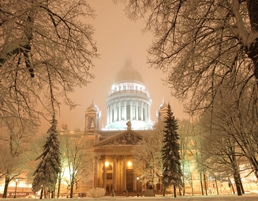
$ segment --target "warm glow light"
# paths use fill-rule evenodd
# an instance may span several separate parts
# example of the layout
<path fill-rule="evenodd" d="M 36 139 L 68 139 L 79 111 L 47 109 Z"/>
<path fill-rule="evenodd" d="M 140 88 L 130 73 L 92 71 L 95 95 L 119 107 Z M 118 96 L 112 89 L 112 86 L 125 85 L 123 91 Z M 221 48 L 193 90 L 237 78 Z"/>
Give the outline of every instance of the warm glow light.
<path fill-rule="evenodd" d="M 130 160 L 128 163 L 129 168 L 130 167 L 132 166 L 132 162 Z"/>
<path fill-rule="evenodd" d="M 69 168 L 67 167 L 64 168 L 63 177 L 66 178 L 68 181 L 70 177 L 69 171 Z"/>
<path fill-rule="evenodd" d="M 108 168 L 109 164 L 106 160 L 105 165 L 106 168 L 107 166 Z"/>

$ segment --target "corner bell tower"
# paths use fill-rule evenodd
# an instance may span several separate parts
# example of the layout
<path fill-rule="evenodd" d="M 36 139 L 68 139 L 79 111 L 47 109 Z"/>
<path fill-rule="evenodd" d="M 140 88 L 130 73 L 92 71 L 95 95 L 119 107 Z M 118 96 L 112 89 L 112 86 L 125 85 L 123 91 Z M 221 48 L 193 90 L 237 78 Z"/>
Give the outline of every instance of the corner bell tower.
<path fill-rule="evenodd" d="M 84 134 L 88 135 L 92 135 L 97 133 L 99 131 L 100 127 L 100 122 L 101 112 L 97 106 L 96 104 L 95 106 L 94 100 L 92 103 L 87 109 L 85 113 L 85 125 Z"/>

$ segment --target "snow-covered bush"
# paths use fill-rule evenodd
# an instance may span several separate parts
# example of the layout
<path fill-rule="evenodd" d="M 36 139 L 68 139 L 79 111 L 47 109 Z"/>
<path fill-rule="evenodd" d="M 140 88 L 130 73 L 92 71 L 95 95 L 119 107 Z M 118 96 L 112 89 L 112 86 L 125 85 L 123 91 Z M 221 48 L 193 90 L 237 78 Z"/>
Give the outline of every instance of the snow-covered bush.
<path fill-rule="evenodd" d="M 87 197 L 98 198 L 103 197 L 105 194 L 105 189 L 103 188 L 93 188 L 89 190 L 87 194 Z"/>

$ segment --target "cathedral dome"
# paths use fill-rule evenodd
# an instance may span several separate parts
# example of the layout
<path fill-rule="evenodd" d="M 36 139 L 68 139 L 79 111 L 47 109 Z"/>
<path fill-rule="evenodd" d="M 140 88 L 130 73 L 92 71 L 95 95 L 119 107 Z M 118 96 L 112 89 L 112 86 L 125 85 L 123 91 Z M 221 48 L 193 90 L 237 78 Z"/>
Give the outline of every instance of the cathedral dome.
<path fill-rule="evenodd" d="M 159 121 L 162 120 L 163 122 L 163 120 L 167 115 L 168 105 L 165 101 L 163 97 L 162 103 L 159 108 L 156 112 L 156 115 Z"/>
<path fill-rule="evenodd" d="M 87 108 L 87 112 L 88 110 L 92 110 L 92 109 L 96 111 L 100 111 L 99 110 L 98 106 L 94 103 L 94 100 L 91 105 Z"/>
<path fill-rule="evenodd" d="M 124 68 L 118 72 L 115 78 L 115 83 L 130 82 L 135 82 L 143 84 L 144 82 L 143 83 L 143 79 L 142 77 L 138 71 L 131 67 L 131 61 L 129 60 L 127 60 Z"/>
<path fill-rule="evenodd" d="M 159 108 L 159 110 L 167 109 L 168 108 L 168 104 L 166 103 L 164 99 L 163 98 L 162 103 Z"/>
<path fill-rule="evenodd" d="M 108 97 L 106 101 L 107 109 L 107 122 L 106 129 L 123 130 L 127 129 L 126 123 L 130 121 L 132 124 L 132 130 L 143 130 L 152 128 L 152 123 L 150 117 L 150 108 L 152 101 L 146 88 L 144 84 L 143 79 L 139 72 L 131 66 L 131 60 L 126 60 L 125 67 L 118 72 L 115 78 L 115 81 L 111 87 Z"/>

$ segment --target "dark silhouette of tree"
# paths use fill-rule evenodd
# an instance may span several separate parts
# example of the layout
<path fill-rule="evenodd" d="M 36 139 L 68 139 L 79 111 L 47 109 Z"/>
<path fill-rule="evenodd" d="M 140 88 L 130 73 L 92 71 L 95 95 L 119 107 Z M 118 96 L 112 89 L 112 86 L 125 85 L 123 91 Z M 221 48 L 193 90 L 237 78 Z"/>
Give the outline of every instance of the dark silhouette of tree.
<path fill-rule="evenodd" d="M 32 184 L 32 188 L 33 192 L 37 192 L 37 191 L 41 190 L 41 199 L 44 190 L 48 190 L 49 192 L 53 192 L 58 178 L 58 173 L 62 172 L 61 171 L 61 166 L 60 151 L 58 134 L 57 129 L 57 122 L 54 116 L 53 117 L 51 124 L 52 124 L 47 133 L 49 133 L 49 137 L 48 137 L 44 146 L 43 145 L 44 149 L 43 153 L 36 160 L 41 159 L 41 160 L 35 172 L 34 173 L 34 178 Z"/>
<path fill-rule="evenodd" d="M 21 0 L 17 1 L 1 1 L 0 6 L 0 30 L 1 34 L 0 53 L 0 118 L 12 117 L 13 121 L 20 121 L 20 127 L 30 128 L 37 125 L 41 116 L 47 119 L 49 114 L 52 114 L 51 101 L 58 107 L 62 101 L 59 99 L 64 99 L 65 104 L 74 107 L 75 105 L 69 97 L 69 93 L 74 91 L 74 87 L 87 85 L 94 77 L 91 71 L 93 67 L 92 59 L 97 57 L 97 49 L 94 41 L 92 37 L 94 31 L 93 27 L 89 24 L 87 18 L 94 18 L 94 12 L 85 0 Z M 55 98 L 49 91 L 50 86 L 55 92 Z"/>
<path fill-rule="evenodd" d="M 211 106 L 216 99 L 218 94 L 218 90 L 229 82 L 236 86 L 243 82 L 243 87 L 239 94 L 240 99 L 243 91 L 252 91 L 252 89 L 257 92 L 249 95 L 257 100 L 258 58 L 258 0 L 203 0 L 187 1 L 177 0 L 171 1 L 157 0 L 153 1 L 147 0 L 116 0 L 125 2 L 126 5 L 125 10 L 129 18 L 135 20 L 143 17 L 146 23 L 145 31 L 152 31 L 154 39 L 148 51 L 149 55 L 148 62 L 151 67 L 159 69 L 167 73 L 167 84 L 172 90 L 172 95 L 190 102 L 184 105 L 189 113 L 201 111 Z M 235 87 L 228 87 L 228 91 L 234 91 Z M 235 78 L 239 75 L 238 79 Z"/>
<path fill-rule="evenodd" d="M 143 136 L 141 140 L 133 147 L 132 151 L 134 168 L 140 173 L 140 179 L 141 177 L 143 183 L 147 184 L 149 182 L 150 185 L 155 189 L 156 184 L 159 183 L 160 178 L 162 174 L 162 159 L 161 155 L 163 130 L 163 121 L 158 123 L 154 125 L 154 130 L 150 131 L 151 132 L 147 135 Z"/>
<path fill-rule="evenodd" d="M 165 193 L 166 189 L 172 185 L 174 186 L 174 197 L 176 197 L 176 187 L 181 187 L 182 185 L 182 173 L 180 160 L 179 149 L 179 136 L 177 132 L 178 126 L 177 120 L 175 118 L 172 111 L 171 112 L 171 107 L 169 103 L 168 104 L 167 115 L 164 120 L 164 135 L 162 151 L 163 169 L 163 185 L 164 189 L 163 194 L 165 197 Z"/>
<path fill-rule="evenodd" d="M 72 138 L 69 134 L 65 136 L 62 136 L 62 140 L 61 140 L 63 148 L 65 152 L 64 156 L 66 164 L 67 169 L 68 167 L 69 175 L 69 183 L 68 183 L 70 187 L 69 198 L 73 198 L 74 194 L 74 190 L 78 184 L 80 182 L 84 182 L 86 183 L 93 174 L 92 169 L 92 168 L 94 164 L 94 160 L 95 154 L 88 150 L 92 150 L 92 146 L 90 142 L 86 140 L 87 139 L 82 137 L 80 138 Z"/>
<path fill-rule="evenodd" d="M 207 155 L 210 159 L 205 161 L 209 164 L 209 168 L 215 168 L 211 171 L 214 173 L 219 172 L 225 172 L 225 170 L 231 170 L 233 177 L 234 177 L 238 195 L 240 195 L 243 191 L 240 174 L 240 170 L 250 171 L 248 175 L 252 173 L 258 178 L 258 162 L 256 157 L 258 150 L 257 144 L 258 144 L 257 126 L 258 114 L 255 108 L 257 103 L 253 102 L 250 102 L 250 98 L 248 93 L 242 94 L 241 100 L 238 100 L 238 94 L 236 89 L 234 92 L 228 93 L 223 87 L 220 91 L 220 98 L 213 105 L 213 107 L 204 112 L 200 119 L 201 126 L 205 134 L 202 139 L 203 155 Z M 241 103 L 241 107 L 237 106 Z M 221 165 L 218 169 L 218 165 Z"/>
<path fill-rule="evenodd" d="M 5 123 L 9 127 L 1 127 L 0 150 L 0 162 L 1 160 L 0 169 L 0 178 L 4 179 L 4 188 L 2 196 L 3 198 L 7 198 L 8 194 L 8 189 L 10 182 L 20 178 L 27 171 L 24 169 L 29 168 L 28 162 L 33 159 L 32 158 L 31 146 L 33 143 L 33 136 L 29 131 L 19 127 L 19 122 L 8 121 L 8 117 L 4 119 Z"/>

